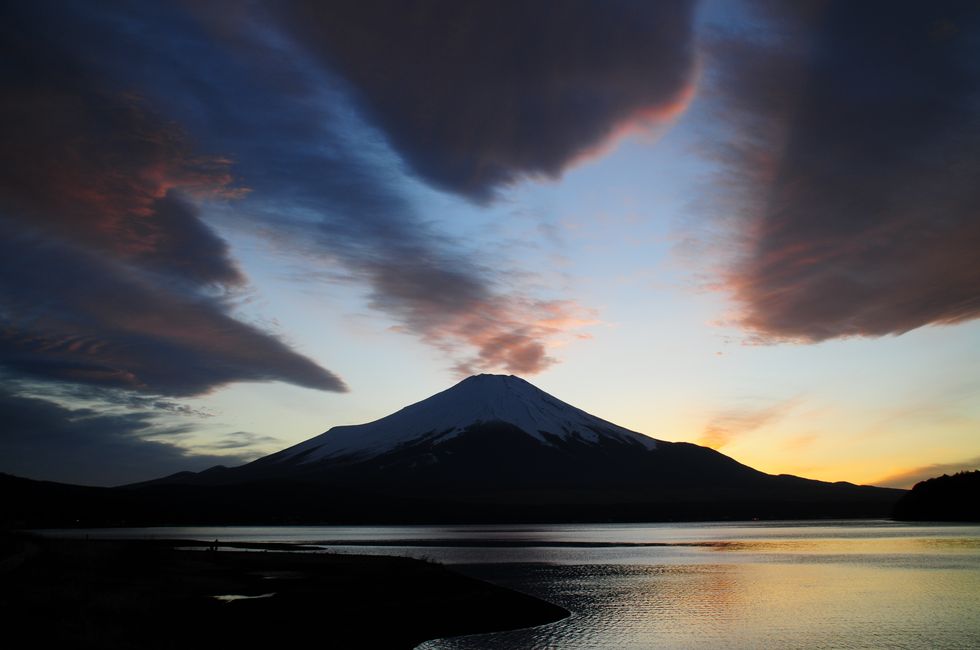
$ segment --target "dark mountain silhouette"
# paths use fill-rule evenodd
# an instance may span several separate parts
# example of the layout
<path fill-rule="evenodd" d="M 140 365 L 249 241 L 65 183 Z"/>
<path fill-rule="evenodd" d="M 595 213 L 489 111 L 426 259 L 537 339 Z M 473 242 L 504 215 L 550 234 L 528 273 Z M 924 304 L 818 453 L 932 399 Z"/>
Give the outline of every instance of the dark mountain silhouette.
<path fill-rule="evenodd" d="M 916 521 L 971 521 L 980 522 L 980 471 L 973 471 L 941 476 L 917 483 L 913 488 L 897 502 L 894 513 L 894 519 Z"/>
<path fill-rule="evenodd" d="M 38 484 L 35 489 L 21 485 L 21 492 L 43 495 L 34 512 L 49 512 L 46 502 L 63 513 L 69 503 L 89 508 L 83 517 L 116 517 L 120 523 L 281 523 L 304 522 L 371 523 L 530 521 L 610 521 L 809 518 L 887 516 L 904 491 L 765 474 L 706 447 L 653 439 L 590 415 L 513 376 L 479 375 L 375 422 L 354 426 L 341 426 L 282 451 L 238 467 L 216 467 L 200 473 L 184 472 L 149 482 L 107 490 Z"/>

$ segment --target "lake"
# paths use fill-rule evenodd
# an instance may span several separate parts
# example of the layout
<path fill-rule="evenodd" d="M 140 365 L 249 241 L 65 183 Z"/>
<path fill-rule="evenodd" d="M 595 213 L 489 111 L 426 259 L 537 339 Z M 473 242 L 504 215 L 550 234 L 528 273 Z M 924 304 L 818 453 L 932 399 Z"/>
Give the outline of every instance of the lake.
<path fill-rule="evenodd" d="M 211 527 L 43 531 L 53 535 L 307 543 L 337 552 L 405 555 L 453 564 L 456 570 L 556 602 L 574 613 L 569 618 L 550 625 L 516 631 L 430 641 L 419 647 L 425 650 L 569 648 L 980 648 L 980 526 L 894 523 L 889 521 L 779 522 L 477 526 Z"/>

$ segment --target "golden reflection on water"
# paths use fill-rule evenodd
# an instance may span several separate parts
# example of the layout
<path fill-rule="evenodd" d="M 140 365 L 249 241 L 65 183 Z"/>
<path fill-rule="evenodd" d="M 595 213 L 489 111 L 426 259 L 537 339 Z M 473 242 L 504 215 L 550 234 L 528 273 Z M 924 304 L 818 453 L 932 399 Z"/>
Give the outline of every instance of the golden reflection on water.
<path fill-rule="evenodd" d="M 851 554 L 892 554 L 954 552 L 974 553 L 980 550 L 980 538 L 924 538 L 895 538 L 877 539 L 873 538 L 804 540 L 799 539 L 702 542 L 687 544 L 681 543 L 676 546 L 697 546 L 716 551 L 765 553 L 769 554 L 788 553 Z"/>
<path fill-rule="evenodd" d="M 456 650 L 480 648 L 560 649 L 611 648 L 634 650 L 650 648 L 980 648 L 980 538 L 948 538 L 828 539 L 754 540 L 699 544 L 702 561 L 690 563 L 690 548 L 650 548 L 649 564 L 519 564 L 485 569 L 487 577 L 563 605 L 574 613 L 569 619 L 541 628 L 434 642 L 421 646 L 427 650 Z M 656 563 L 680 552 L 686 563 Z"/>

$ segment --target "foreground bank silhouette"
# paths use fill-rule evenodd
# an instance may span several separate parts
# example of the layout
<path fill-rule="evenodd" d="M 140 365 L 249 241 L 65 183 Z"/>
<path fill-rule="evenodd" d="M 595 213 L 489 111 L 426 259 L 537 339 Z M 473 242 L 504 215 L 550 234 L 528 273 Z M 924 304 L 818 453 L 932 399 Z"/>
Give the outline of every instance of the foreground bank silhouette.
<path fill-rule="evenodd" d="M 425 639 L 538 625 L 562 619 L 568 611 L 535 598 L 455 573 L 441 565 L 407 558 L 282 552 L 288 545 L 243 544 L 249 551 L 221 547 L 208 552 L 209 542 L 61 540 L 9 535 L 0 538 L 2 635 L 7 647 L 66 647 L 108 650 L 127 648 L 238 649 L 292 647 L 315 641 L 315 647 L 413 648 Z M 260 552 L 271 545 L 277 552 Z"/>

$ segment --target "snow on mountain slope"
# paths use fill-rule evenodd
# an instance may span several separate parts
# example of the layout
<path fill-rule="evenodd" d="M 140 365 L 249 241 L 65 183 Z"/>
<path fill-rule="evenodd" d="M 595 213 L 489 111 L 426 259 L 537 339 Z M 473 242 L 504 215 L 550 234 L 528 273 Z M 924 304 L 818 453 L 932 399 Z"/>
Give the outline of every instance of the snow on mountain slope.
<path fill-rule="evenodd" d="M 551 445 L 546 434 L 564 439 L 573 438 L 592 443 L 605 439 L 625 443 L 637 443 L 648 449 L 656 447 L 657 441 L 589 414 L 555 398 L 522 379 L 512 376 L 482 374 L 469 377 L 456 385 L 429 398 L 411 405 L 376 421 L 360 425 L 337 426 L 320 435 L 279 452 L 268 459 L 280 462 L 298 459 L 303 463 L 351 455 L 367 458 L 382 454 L 404 444 L 431 436 L 437 442 L 448 440 L 475 424 L 500 421 L 514 425 L 543 444 Z"/>

